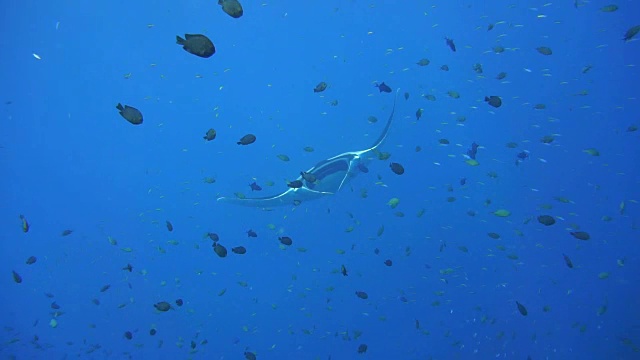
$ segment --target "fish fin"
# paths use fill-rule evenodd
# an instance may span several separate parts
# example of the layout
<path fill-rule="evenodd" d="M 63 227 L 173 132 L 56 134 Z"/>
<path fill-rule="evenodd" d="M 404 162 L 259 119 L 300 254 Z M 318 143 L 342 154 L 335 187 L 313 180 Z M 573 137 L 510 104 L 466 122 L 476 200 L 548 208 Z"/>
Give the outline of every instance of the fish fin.
<path fill-rule="evenodd" d="M 187 41 L 179 36 L 176 36 L 176 43 L 182 45 Z"/>
<path fill-rule="evenodd" d="M 185 37 L 187 40 L 195 36 L 196 35 L 189 34 L 185 34 Z"/>
<path fill-rule="evenodd" d="M 124 108 L 121 103 L 118 103 L 116 107 L 118 110 L 123 111 L 124 109 Z"/>

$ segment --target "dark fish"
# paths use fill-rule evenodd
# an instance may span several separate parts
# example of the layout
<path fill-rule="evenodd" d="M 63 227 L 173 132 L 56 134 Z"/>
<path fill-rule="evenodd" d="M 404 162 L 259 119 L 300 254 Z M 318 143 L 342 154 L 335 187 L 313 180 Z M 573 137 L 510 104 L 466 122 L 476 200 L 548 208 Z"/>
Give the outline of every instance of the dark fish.
<path fill-rule="evenodd" d="M 222 10 L 229 15 L 234 18 L 240 18 L 243 14 L 243 9 L 240 3 L 236 0 L 218 0 L 218 4 L 222 6 Z"/>
<path fill-rule="evenodd" d="M 295 180 L 288 183 L 287 186 L 291 188 L 300 188 L 304 185 L 303 184 L 301 180 Z"/>
<path fill-rule="evenodd" d="M 444 64 L 446 65 L 443 65 L 439 68 L 444 71 L 449 71 L 449 69 L 448 65 Z"/>
<path fill-rule="evenodd" d="M 490 97 L 485 97 L 484 100 L 486 102 L 490 105 L 495 108 L 499 108 L 502 104 L 502 101 L 500 97 L 496 96 L 488 96 Z"/>
<path fill-rule="evenodd" d="M 26 264 L 29 265 L 36 263 L 37 259 L 35 256 L 31 256 L 26 260 Z"/>
<path fill-rule="evenodd" d="M 343 276 L 348 276 L 348 272 L 345 266 L 346 265 L 341 265 L 341 269 L 340 271 Z"/>
<path fill-rule="evenodd" d="M 106 284 L 108 285 L 104 285 L 100 290 L 100 292 L 105 292 L 110 288 L 110 284 Z"/>
<path fill-rule="evenodd" d="M 120 115 L 125 119 L 132 124 L 138 125 L 143 123 L 143 117 L 141 112 L 137 109 L 133 107 L 126 105 L 123 106 L 122 104 L 118 103 L 116 107 L 119 111 Z"/>
<path fill-rule="evenodd" d="M 92 303 L 98 306 L 100 305 L 100 303 L 99 299 L 95 298 L 93 300 L 92 298 Z"/>
<path fill-rule="evenodd" d="M 171 222 L 167 220 L 166 222 L 166 226 L 168 231 L 171 232 L 173 231 L 173 226 Z"/>
<path fill-rule="evenodd" d="M 61 309 L 60 308 L 60 307 L 55 301 L 51 303 L 50 307 L 55 310 Z"/>
<path fill-rule="evenodd" d="M 579 240 L 585 240 L 585 241 L 590 239 L 590 235 L 586 232 L 580 231 L 576 231 L 578 232 L 571 232 L 570 234 Z"/>
<path fill-rule="evenodd" d="M 463 186 L 466 184 L 466 180 L 468 179 L 464 178 L 461 178 L 460 181 L 460 185 Z"/>
<path fill-rule="evenodd" d="M 566 265 L 570 268 L 572 268 L 574 267 L 572 262 L 570 258 L 567 255 L 563 254 L 564 261 Z"/>
<path fill-rule="evenodd" d="M 248 238 L 249 237 L 254 237 L 254 238 L 258 236 L 256 232 L 253 230 L 251 229 L 247 231 Z"/>
<path fill-rule="evenodd" d="M 636 25 L 628 29 L 625 34 L 623 38 L 623 39 L 625 42 L 629 41 L 635 37 L 640 31 L 640 25 Z"/>
<path fill-rule="evenodd" d="M 391 266 L 393 265 L 392 260 L 388 259 L 384 261 L 384 264 L 387 266 Z"/>
<path fill-rule="evenodd" d="M 358 163 L 357 168 L 358 166 L 359 171 L 361 171 L 363 173 L 368 173 L 369 171 L 369 170 L 366 165 L 362 163 Z"/>
<path fill-rule="evenodd" d="M 310 183 L 315 183 L 317 179 L 315 175 L 307 172 L 302 171 L 300 174 L 304 180 Z"/>
<path fill-rule="evenodd" d="M 523 316 L 527 316 L 528 312 L 525 306 L 521 304 L 517 301 L 516 302 L 518 310 Z"/>
<path fill-rule="evenodd" d="M 133 267 L 132 266 L 131 264 L 127 264 L 127 266 L 123 267 L 122 270 L 126 270 L 130 272 L 132 272 Z"/>
<path fill-rule="evenodd" d="M 313 90 L 315 94 L 316 93 L 323 92 L 327 87 L 327 83 L 325 82 L 321 82 L 317 84 Z"/>
<path fill-rule="evenodd" d="M 219 257 L 223 258 L 227 256 L 227 251 L 225 247 L 216 242 L 213 246 L 214 251 Z"/>
<path fill-rule="evenodd" d="M 366 352 L 368 348 L 369 347 L 365 344 L 360 344 L 358 347 L 357 353 L 358 352 L 360 354 L 366 353 Z"/>
<path fill-rule="evenodd" d="M 356 291 L 355 293 L 359 298 L 364 299 L 368 299 L 368 294 L 366 292 L 360 291 Z"/>
<path fill-rule="evenodd" d="M 446 37 L 445 36 L 446 44 L 453 52 L 456 52 L 456 47 L 454 42 L 453 39 Z"/>
<path fill-rule="evenodd" d="M 546 226 L 550 226 L 555 224 L 556 220 L 551 216 L 547 215 L 541 215 L 537 217 L 538 222 Z"/>
<path fill-rule="evenodd" d="M 278 237 L 278 240 L 283 244 L 288 246 L 292 245 L 292 239 L 290 237 L 286 236 L 281 236 L 283 237 Z"/>
<path fill-rule="evenodd" d="M 206 141 L 210 141 L 215 139 L 217 134 L 215 129 L 211 128 L 210 128 L 203 137 Z"/>
<path fill-rule="evenodd" d="M 383 82 L 381 84 L 377 84 L 377 82 L 374 86 L 378 88 L 380 92 L 384 92 L 388 93 L 392 92 L 392 89 L 387 85 Z"/>
<path fill-rule="evenodd" d="M 551 55 L 552 55 L 552 50 L 548 47 L 544 47 L 545 46 L 541 47 L 537 47 L 536 50 L 541 54 L 546 56 Z"/>
<path fill-rule="evenodd" d="M 248 145 L 254 143 L 256 140 L 256 136 L 252 134 L 248 134 L 244 136 L 236 143 L 239 145 Z"/>
<path fill-rule="evenodd" d="M 529 157 L 529 152 L 526 150 L 524 150 L 516 155 L 516 165 L 518 165 Z"/>
<path fill-rule="evenodd" d="M 177 306 L 181 307 L 184 303 L 182 299 L 178 299 L 175 301 Z"/>
<path fill-rule="evenodd" d="M 473 142 L 471 145 L 471 148 L 467 150 L 467 155 L 472 159 L 476 159 L 476 156 L 479 145 L 477 143 Z"/>
<path fill-rule="evenodd" d="M 215 52 L 215 47 L 209 38 L 203 35 L 199 34 L 185 34 L 185 39 L 181 38 L 180 36 L 176 36 L 176 43 L 183 46 L 183 49 L 188 52 L 199 57 L 208 58 L 212 56 Z"/>
<path fill-rule="evenodd" d="M 490 23 L 489 25 L 488 23 L 487 30 L 488 31 L 489 31 L 493 29 L 494 28 L 494 24 Z"/>
<path fill-rule="evenodd" d="M 30 226 L 25 216 L 23 215 L 19 215 L 19 217 L 21 221 L 22 225 L 22 229 L 25 233 L 29 231 Z"/>
<path fill-rule="evenodd" d="M 376 255 L 379 255 L 380 251 L 377 247 L 376 249 L 375 247 L 374 252 Z"/>
<path fill-rule="evenodd" d="M 133 336 L 131 332 L 130 331 L 126 331 L 124 334 L 124 336 L 127 340 L 131 340 Z"/>
<path fill-rule="evenodd" d="M 23 279 L 22 278 L 17 272 L 13 271 L 12 270 L 12 275 L 14 282 L 19 284 L 22 283 Z"/>
<path fill-rule="evenodd" d="M 232 247 L 232 252 L 236 254 L 240 254 L 241 255 L 246 253 L 246 248 L 242 246 Z"/>
<path fill-rule="evenodd" d="M 252 191 L 261 191 L 262 189 L 261 185 L 260 187 L 256 182 L 254 182 L 250 184 L 249 185 Z"/>
<path fill-rule="evenodd" d="M 256 360 L 257 358 L 255 354 L 255 353 L 249 351 L 245 351 L 244 354 L 246 360 Z"/>
<path fill-rule="evenodd" d="M 61 234 L 61 236 L 67 236 L 73 233 L 73 230 L 68 229 L 64 230 Z"/>
<path fill-rule="evenodd" d="M 156 335 L 157 331 L 155 328 L 151 328 L 153 329 L 150 329 L 149 334 L 152 336 Z"/>
<path fill-rule="evenodd" d="M 400 175 L 404 174 L 405 170 L 403 166 L 402 165 L 398 163 L 392 162 L 390 165 L 391 170 L 395 173 L 395 174 Z"/>
<path fill-rule="evenodd" d="M 219 236 L 215 233 L 209 232 L 206 234 L 212 241 L 217 242 L 219 240 Z"/>
<path fill-rule="evenodd" d="M 163 301 L 155 304 L 154 303 L 154 308 L 159 311 L 164 312 L 165 312 L 171 309 L 171 304 L 167 302 Z"/>
<path fill-rule="evenodd" d="M 195 341 L 192 340 L 190 344 L 190 347 L 192 350 L 196 348 L 197 345 Z"/>

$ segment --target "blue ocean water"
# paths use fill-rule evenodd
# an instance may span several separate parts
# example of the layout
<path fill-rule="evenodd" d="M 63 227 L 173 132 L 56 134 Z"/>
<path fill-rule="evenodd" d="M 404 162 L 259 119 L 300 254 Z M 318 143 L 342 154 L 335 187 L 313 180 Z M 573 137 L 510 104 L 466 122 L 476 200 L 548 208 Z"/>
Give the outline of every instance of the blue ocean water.
<path fill-rule="evenodd" d="M 2 201 L 0 207 L 0 353 L 4 359 L 245 359 L 468 359 L 640 359 L 639 251 L 640 203 L 638 91 L 640 42 L 621 40 L 628 29 L 640 24 L 638 1 L 617 1 L 618 11 L 602 11 L 609 2 L 580 0 L 557 2 L 519 1 L 368 1 L 242 2 L 245 14 L 237 20 L 224 13 L 216 1 L 67 1 L 62 3 L 27 1 L 4 4 L 0 148 Z M 326 157 L 369 147 L 383 130 L 400 88 L 390 135 L 380 150 L 392 157 L 374 161 L 337 194 L 313 201 L 264 209 L 215 202 L 219 196 L 268 196 L 287 190 L 287 183 Z M 217 49 L 211 59 L 198 58 L 175 45 L 175 36 L 188 33 L 208 35 Z M 119 102 L 141 110 L 145 121 L 136 127 L 121 117 L 115 107 Z M 208 232 L 216 233 L 229 253 L 223 258 L 214 253 Z M 257 136 L 256 143 L 242 147 L 235 143 L 248 132 Z M 496 109 L 483 100 L 488 96 L 500 96 L 503 105 Z M 406 173 L 397 176 L 390 169 L 390 161 L 402 164 Z M 464 156 L 475 141 L 479 146 L 474 162 Z M 202 140 L 209 127 L 218 131 L 214 141 Z M 394 90 L 380 93 L 374 84 L 384 82 Z M 165 313 L 153 307 L 162 301 L 172 305 Z M 329 85 L 324 92 L 312 92 L 322 80 Z M 554 225 L 543 226 L 542 214 L 554 218 Z M 283 235 L 294 240 L 290 247 L 278 242 Z M 239 245 L 248 249 L 243 256 L 230 251 Z M 446 45 L 445 36 L 455 41 L 455 53 Z M 255 181 L 263 190 L 253 193 L 248 185 Z M 550 56 L 535 50 L 541 46 L 553 50 Z M 576 238 L 577 232 L 589 233 L 588 241 Z"/>

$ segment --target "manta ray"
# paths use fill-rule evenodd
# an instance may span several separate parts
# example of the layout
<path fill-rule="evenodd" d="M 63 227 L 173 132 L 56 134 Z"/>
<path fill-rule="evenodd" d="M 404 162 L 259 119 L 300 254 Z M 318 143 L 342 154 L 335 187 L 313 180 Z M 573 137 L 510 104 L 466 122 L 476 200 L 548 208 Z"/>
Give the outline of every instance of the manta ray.
<path fill-rule="evenodd" d="M 303 202 L 333 195 L 342 189 L 349 180 L 361 172 L 367 172 L 366 164 L 372 159 L 376 157 L 375 151 L 383 144 L 387 137 L 392 124 L 399 89 L 397 90 L 392 110 L 383 131 L 376 141 L 368 148 L 363 150 L 346 152 L 319 162 L 304 173 L 313 175 L 311 176 L 299 176 L 296 180 L 302 183 L 302 187 L 290 188 L 282 193 L 271 196 L 255 198 L 243 197 L 218 197 L 217 202 L 234 204 L 244 206 L 265 208 L 286 205 L 298 205 Z M 315 177 L 315 181 L 311 182 L 306 179 Z"/>

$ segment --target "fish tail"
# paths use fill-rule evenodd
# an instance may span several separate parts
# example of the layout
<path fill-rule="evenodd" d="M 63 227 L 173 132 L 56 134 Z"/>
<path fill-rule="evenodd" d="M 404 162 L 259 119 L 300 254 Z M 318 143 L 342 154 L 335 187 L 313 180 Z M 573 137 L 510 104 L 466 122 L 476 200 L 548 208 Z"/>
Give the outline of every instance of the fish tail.
<path fill-rule="evenodd" d="M 184 44 L 186 40 L 180 37 L 181 36 L 176 36 L 176 43 L 180 45 L 184 45 Z"/>
<path fill-rule="evenodd" d="M 124 108 L 121 103 L 118 103 L 116 107 L 118 110 L 123 111 L 124 109 Z"/>

